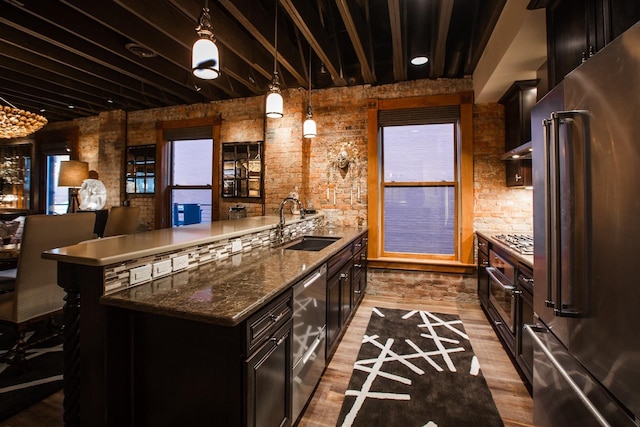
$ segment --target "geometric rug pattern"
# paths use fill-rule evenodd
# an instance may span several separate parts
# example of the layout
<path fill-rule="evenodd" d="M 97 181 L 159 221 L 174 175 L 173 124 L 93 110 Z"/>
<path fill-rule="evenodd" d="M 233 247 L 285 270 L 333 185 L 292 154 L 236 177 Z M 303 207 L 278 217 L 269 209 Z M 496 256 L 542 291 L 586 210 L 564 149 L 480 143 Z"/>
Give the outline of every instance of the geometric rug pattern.
<path fill-rule="evenodd" d="M 338 421 L 337 426 L 414 426 L 418 427 L 471 426 L 504 426 L 459 316 L 426 311 L 374 308 L 355 363 Z"/>

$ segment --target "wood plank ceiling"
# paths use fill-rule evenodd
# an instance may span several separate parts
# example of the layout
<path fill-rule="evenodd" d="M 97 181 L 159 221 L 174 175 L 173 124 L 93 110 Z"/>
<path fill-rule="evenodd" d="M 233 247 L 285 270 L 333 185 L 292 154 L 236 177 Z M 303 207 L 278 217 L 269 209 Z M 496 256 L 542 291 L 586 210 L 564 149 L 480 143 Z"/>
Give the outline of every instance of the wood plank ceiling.
<path fill-rule="evenodd" d="M 274 65 L 274 14 L 278 6 L 278 69 L 282 88 L 308 87 L 310 51 L 313 88 L 366 84 L 384 84 L 408 80 L 470 75 L 477 64 L 506 0 L 211 0 L 207 1 L 220 54 L 221 76 L 214 80 L 200 80 L 191 74 L 190 51 L 196 36 L 195 27 L 207 0 L 1 0 L 0 5 L 0 96 L 19 108 L 43 114 L 51 122 L 96 115 L 101 112 L 119 109 L 129 111 L 260 95 L 267 92 Z M 428 64 L 417 67 L 410 64 L 410 54 L 420 50 L 429 56 Z"/>

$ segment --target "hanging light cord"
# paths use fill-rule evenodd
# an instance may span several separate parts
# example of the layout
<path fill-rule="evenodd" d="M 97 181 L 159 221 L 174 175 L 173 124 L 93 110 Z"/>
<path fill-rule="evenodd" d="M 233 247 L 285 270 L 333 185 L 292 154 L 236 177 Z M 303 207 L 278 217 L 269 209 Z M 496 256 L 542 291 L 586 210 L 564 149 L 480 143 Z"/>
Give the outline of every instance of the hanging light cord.
<path fill-rule="evenodd" d="M 310 44 L 309 49 L 309 83 L 308 104 L 308 113 L 306 114 L 310 115 L 311 113 L 311 88 L 312 84 L 311 81 L 311 77 L 312 49 Z"/>
<path fill-rule="evenodd" d="M 0 95 L 0 100 L 9 106 L 16 109 L 18 108 L 16 107 L 11 103 L 2 97 Z"/>
<path fill-rule="evenodd" d="M 278 0 L 275 0 L 275 18 L 274 39 L 274 47 L 275 51 L 274 56 L 274 75 L 277 75 L 277 53 L 278 33 L 277 29 L 278 17 Z"/>

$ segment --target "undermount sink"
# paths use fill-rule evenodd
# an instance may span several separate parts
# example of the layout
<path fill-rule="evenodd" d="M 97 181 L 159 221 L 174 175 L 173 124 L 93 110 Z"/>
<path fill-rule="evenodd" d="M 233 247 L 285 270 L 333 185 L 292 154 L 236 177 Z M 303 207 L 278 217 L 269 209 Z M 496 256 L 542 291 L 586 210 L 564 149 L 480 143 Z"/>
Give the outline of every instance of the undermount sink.
<path fill-rule="evenodd" d="M 289 246 L 285 247 L 285 249 L 290 250 L 315 251 L 319 251 L 325 248 L 340 239 L 340 237 L 318 236 L 303 236 L 301 240 L 295 241 L 297 242 Z"/>

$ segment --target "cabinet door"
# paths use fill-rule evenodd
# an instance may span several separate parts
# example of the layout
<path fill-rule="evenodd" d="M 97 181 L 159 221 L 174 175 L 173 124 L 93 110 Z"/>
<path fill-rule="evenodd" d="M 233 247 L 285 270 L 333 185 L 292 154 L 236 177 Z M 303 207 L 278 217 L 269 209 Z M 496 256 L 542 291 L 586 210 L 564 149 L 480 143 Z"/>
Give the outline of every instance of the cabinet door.
<path fill-rule="evenodd" d="M 609 43 L 633 25 L 640 20 L 640 2 L 637 0 L 602 0 L 604 4 L 601 10 L 605 11 L 604 21 L 605 43 Z"/>
<path fill-rule="evenodd" d="M 272 427 L 291 426 L 291 372 L 292 368 L 291 337 L 292 322 L 290 321 L 247 360 L 247 427 Z"/>
<path fill-rule="evenodd" d="M 523 159 L 519 160 L 506 160 L 506 185 L 509 187 L 513 187 L 532 186 L 532 161 L 529 159 Z"/>
<path fill-rule="evenodd" d="M 354 261 L 352 271 L 352 298 L 353 308 L 357 306 L 360 302 L 365 293 L 367 281 L 367 267 L 366 248 L 354 256 Z"/>
<path fill-rule="evenodd" d="M 351 264 L 347 264 L 339 273 L 340 286 L 341 300 L 341 326 L 347 322 L 349 317 L 351 313 L 352 306 L 352 302 L 351 269 Z"/>
<path fill-rule="evenodd" d="M 557 0 L 547 8 L 547 20 L 549 68 L 549 79 L 550 87 L 553 87 L 563 80 L 565 75 L 581 64 L 582 61 L 588 57 L 590 45 L 595 52 L 596 44 L 594 39 L 595 33 L 595 19 L 592 15 L 592 8 L 589 4 L 594 0 Z"/>
<path fill-rule="evenodd" d="M 341 317 L 340 303 L 341 299 L 340 276 L 338 273 L 328 279 L 327 288 L 328 295 L 327 296 L 327 358 L 331 355 L 337 341 L 337 337 L 340 335 Z"/>

